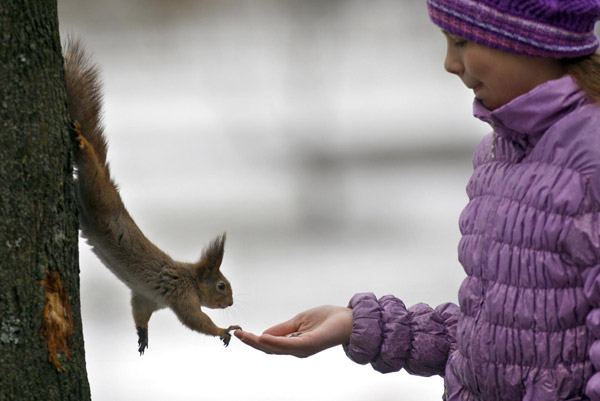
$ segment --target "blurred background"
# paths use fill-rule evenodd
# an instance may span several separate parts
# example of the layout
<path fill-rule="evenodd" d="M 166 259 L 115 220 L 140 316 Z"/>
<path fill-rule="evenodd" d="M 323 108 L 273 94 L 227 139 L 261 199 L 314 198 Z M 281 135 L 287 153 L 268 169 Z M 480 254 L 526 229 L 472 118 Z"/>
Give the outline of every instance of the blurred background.
<path fill-rule="evenodd" d="M 228 236 L 223 270 L 234 286 L 235 306 L 207 312 L 221 327 L 236 324 L 257 333 L 302 311 L 321 304 L 345 305 L 355 292 L 397 295 L 407 304 L 457 302 L 457 292 L 464 274 L 457 260 L 458 217 L 467 200 L 464 189 L 471 172 L 471 154 L 488 127 L 472 117 L 472 93 L 443 69 L 445 38 L 429 21 L 424 0 L 58 0 L 62 37 L 70 33 L 82 39 L 102 70 L 105 94 L 105 114 L 111 166 L 129 211 L 147 236 L 176 259 L 194 261 L 214 235 L 226 231 Z M 226 350 L 216 338 L 199 335 L 182 326 L 171 311 L 163 310 L 153 315 L 149 328 L 150 347 L 142 358 L 137 354 L 137 338 L 129 307 L 129 290 L 106 269 L 81 240 L 81 292 L 86 356 L 92 396 L 95 401 L 280 400 L 441 400 L 443 379 L 413 377 L 404 372 L 384 375 L 348 360 L 340 346 L 307 359 L 264 355 L 245 346 L 234 338 Z"/>

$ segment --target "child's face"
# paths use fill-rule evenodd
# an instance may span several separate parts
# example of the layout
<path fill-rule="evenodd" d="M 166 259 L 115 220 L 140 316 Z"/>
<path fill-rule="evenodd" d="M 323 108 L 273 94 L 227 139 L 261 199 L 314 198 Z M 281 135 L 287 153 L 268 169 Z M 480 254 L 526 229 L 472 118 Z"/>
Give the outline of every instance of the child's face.
<path fill-rule="evenodd" d="M 557 60 L 528 57 L 505 52 L 487 47 L 444 32 L 447 39 L 447 52 L 445 62 L 445 70 L 460 77 L 463 82 L 488 109 L 493 110 L 528 92 L 538 85 L 551 79 L 556 79 L 565 74 L 564 69 Z"/>

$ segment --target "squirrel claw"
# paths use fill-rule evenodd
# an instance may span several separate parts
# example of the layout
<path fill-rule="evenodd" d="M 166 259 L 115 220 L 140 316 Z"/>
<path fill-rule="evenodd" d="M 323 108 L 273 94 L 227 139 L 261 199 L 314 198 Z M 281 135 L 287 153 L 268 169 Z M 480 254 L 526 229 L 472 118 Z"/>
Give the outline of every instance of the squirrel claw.
<path fill-rule="evenodd" d="M 220 336 L 221 339 L 225 347 L 226 347 L 229 345 L 231 338 L 231 334 L 227 332 L 224 333 L 224 334 Z"/>
<path fill-rule="evenodd" d="M 219 336 L 223 342 L 226 348 L 229 344 L 231 339 L 231 335 L 229 331 L 242 329 L 241 328 L 241 327 L 237 325 L 231 325 L 226 330 L 225 328 L 223 334 Z"/>
<path fill-rule="evenodd" d="M 141 357 L 144 353 L 145 349 L 149 348 L 148 347 L 148 332 L 146 327 L 139 326 L 137 327 L 138 339 L 138 350 Z"/>

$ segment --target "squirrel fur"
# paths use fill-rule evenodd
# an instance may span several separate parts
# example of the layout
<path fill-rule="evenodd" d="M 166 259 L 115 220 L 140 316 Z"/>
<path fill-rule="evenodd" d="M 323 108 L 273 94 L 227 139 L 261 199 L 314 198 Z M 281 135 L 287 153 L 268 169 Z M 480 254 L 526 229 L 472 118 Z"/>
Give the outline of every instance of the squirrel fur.
<path fill-rule="evenodd" d="M 64 51 L 67 100 L 74 141 L 74 162 L 76 169 L 75 185 L 80 228 L 95 254 L 111 271 L 131 289 L 131 301 L 133 316 L 138 335 L 138 350 L 142 355 L 148 346 L 148 322 L 153 312 L 166 307 L 170 308 L 184 325 L 197 332 L 219 337 L 227 347 L 231 338 L 230 331 L 240 329 L 239 325 L 218 328 L 200 307 L 225 308 L 233 304 L 231 285 L 221 272 L 220 268 L 224 252 L 225 234 L 219 236 L 207 246 L 197 263 L 186 263 L 175 261 L 151 242 L 138 227 L 126 209 L 114 182 L 106 159 L 107 143 L 101 120 L 102 102 L 101 85 L 98 68 L 91 63 L 80 42 L 69 38 Z"/>

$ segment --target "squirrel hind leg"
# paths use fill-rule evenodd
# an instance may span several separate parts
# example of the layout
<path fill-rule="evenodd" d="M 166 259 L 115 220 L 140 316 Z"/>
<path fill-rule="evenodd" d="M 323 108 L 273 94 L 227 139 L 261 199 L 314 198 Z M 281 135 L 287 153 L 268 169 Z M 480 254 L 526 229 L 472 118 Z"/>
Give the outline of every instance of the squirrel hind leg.
<path fill-rule="evenodd" d="M 151 300 L 137 293 L 132 292 L 131 302 L 134 321 L 136 326 L 138 337 L 138 350 L 142 356 L 148 347 L 148 323 L 153 312 L 159 308 L 157 304 Z"/>
<path fill-rule="evenodd" d="M 79 168 L 86 161 L 90 161 L 94 160 L 96 165 L 98 160 L 93 147 L 83 134 L 80 123 L 77 121 L 72 121 L 70 128 L 71 136 L 73 141 L 74 147 L 75 166 Z"/>
<path fill-rule="evenodd" d="M 79 122 L 77 121 L 73 121 L 70 128 L 71 134 L 72 137 L 79 149 L 82 150 L 86 149 L 89 145 L 89 143 L 83 135 L 81 131 L 81 126 Z"/>

